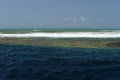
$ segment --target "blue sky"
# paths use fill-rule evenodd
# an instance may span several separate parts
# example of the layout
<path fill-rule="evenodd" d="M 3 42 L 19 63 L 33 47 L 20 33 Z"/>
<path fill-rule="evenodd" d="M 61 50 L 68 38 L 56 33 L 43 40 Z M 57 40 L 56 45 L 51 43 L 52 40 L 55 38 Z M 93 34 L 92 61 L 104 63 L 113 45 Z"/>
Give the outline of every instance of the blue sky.
<path fill-rule="evenodd" d="M 57 28 L 120 28 L 120 0 L 0 0 L 0 28 L 54 28 L 52 27 Z"/>

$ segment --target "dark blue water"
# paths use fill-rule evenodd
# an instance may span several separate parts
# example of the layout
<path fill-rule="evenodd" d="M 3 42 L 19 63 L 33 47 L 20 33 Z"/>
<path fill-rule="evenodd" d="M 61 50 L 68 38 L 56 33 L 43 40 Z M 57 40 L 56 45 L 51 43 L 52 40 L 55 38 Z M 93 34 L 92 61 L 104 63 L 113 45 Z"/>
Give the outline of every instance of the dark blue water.
<path fill-rule="evenodd" d="M 0 80 L 120 80 L 120 49 L 85 49 L 61 48 L 50 47 L 28 46 L 22 46 L 4 45 L 0 45 Z"/>

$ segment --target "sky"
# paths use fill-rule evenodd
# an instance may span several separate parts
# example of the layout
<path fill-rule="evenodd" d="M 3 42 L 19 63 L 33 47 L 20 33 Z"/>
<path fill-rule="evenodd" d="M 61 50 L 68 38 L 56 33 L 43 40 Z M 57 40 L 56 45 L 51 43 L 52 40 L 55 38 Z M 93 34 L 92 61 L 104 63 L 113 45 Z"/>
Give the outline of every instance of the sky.
<path fill-rule="evenodd" d="M 120 0 L 0 0 L 0 28 L 120 28 Z"/>

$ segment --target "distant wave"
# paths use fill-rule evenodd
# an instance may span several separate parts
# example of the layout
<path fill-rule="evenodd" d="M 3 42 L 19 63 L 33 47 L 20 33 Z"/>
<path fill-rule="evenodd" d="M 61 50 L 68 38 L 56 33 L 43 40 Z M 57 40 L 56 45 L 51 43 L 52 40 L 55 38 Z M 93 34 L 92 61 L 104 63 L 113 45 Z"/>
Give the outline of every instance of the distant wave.
<path fill-rule="evenodd" d="M 104 31 L 106 32 L 103 31 L 101 32 L 37 32 L 23 33 L 8 33 L 10 34 L 6 33 L 0 33 L 0 38 L 8 37 L 11 38 L 17 38 L 21 37 L 25 38 L 34 37 L 39 37 L 54 38 L 120 38 L 120 32 L 118 31 L 115 32 L 115 31 L 108 32 Z"/>

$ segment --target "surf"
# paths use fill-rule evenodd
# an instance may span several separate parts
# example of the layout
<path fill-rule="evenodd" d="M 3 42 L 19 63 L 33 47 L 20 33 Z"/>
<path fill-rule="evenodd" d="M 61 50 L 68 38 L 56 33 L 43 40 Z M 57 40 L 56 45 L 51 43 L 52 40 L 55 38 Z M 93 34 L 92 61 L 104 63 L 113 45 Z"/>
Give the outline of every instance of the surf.
<path fill-rule="evenodd" d="M 35 32 L 21 33 L 0 33 L 0 38 L 6 38 L 4 37 L 13 38 L 26 38 L 35 37 L 39 37 L 54 38 L 120 38 L 120 31 L 110 31 L 112 32 L 106 31 L 99 32 L 101 31 L 97 32 Z"/>

